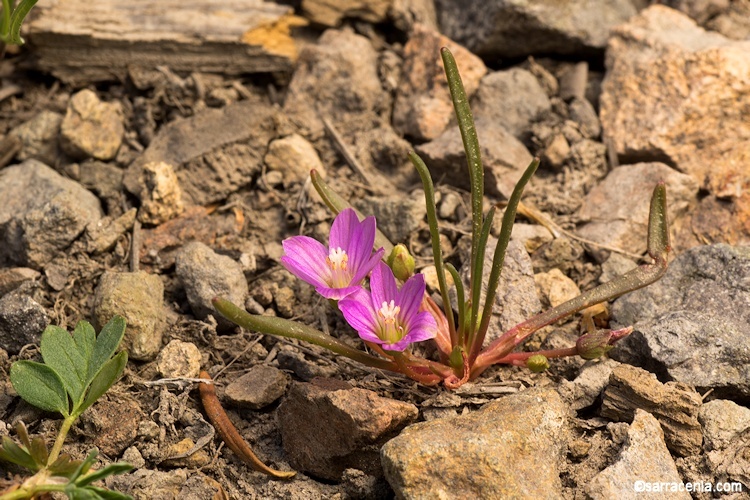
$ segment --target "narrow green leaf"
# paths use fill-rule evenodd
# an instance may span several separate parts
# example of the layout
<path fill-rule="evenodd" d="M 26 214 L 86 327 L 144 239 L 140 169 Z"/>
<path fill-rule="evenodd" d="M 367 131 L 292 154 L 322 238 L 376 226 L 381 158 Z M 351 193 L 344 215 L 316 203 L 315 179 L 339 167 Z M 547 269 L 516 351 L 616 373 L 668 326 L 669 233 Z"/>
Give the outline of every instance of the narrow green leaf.
<path fill-rule="evenodd" d="M 96 458 L 98 455 L 98 449 L 93 447 L 89 452 L 84 460 L 80 462 L 80 463 L 74 472 L 70 475 L 71 485 L 75 485 L 75 481 L 80 477 L 88 472 L 93 464 L 95 463 Z"/>
<path fill-rule="evenodd" d="M 351 346 L 330 335 L 324 333 L 305 324 L 277 317 L 262 316 L 251 314 L 228 301 L 221 298 L 216 298 L 212 301 L 215 308 L 223 317 L 244 328 L 251 331 L 258 331 L 265 334 L 289 338 L 293 338 L 314 344 L 327 349 L 337 354 L 342 355 L 371 367 L 395 371 L 399 371 L 398 366 L 393 361 L 374 356 Z"/>
<path fill-rule="evenodd" d="M 133 497 L 129 495 L 114 491 L 108 490 L 107 489 L 94 486 L 88 486 L 84 489 L 97 493 L 102 500 L 133 500 Z"/>
<path fill-rule="evenodd" d="M 458 339 L 455 321 L 450 303 L 447 284 L 440 245 L 439 232 L 437 221 L 437 215 L 435 201 L 434 185 L 428 169 L 423 160 L 414 151 L 410 151 L 407 156 L 417 170 L 423 185 L 428 223 L 430 232 L 433 255 L 440 291 L 444 306 L 444 310 L 450 333 L 451 343 L 455 347 L 458 343 Z"/>
<path fill-rule="evenodd" d="M 473 339 L 469 355 L 470 360 L 474 360 L 480 351 L 491 317 L 492 310 L 507 247 L 510 240 L 518 206 L 525 186 L 534 174 L 539 165 L 539 159 L 535 157 L 516 184 L 506 207 L 500 232 L 495 250 L 482 312 L 481 323 Z"/>
<path fill-rule="evenodd" d="M 30 454 L 11 440 L 8 436 L 3 436 L 2 441 L 2 447 L 0 447 L 0 459 L 10 462 L 35 472 L 40 469 L 40 465 L 36 463 Z"/>
<path fill-rule="evenodd" d="M 108 476 L 122 474 L 130 471 L 134 468 L 132 465 L 125 463 L 113 463 L 115 464 L 110 464 L 104 467 L 84 476 L 79 477 L 75 482 L 77 486 L 82 487 L 86 486 L 96 481 L 103 479 Z"/>
<path fill-rule="evenodd" d="M 23 445 L 27 450 L 31 448 L 31 441 L 29 437 L 28 431 L 23 421 L 19 420 L 15 428 L 17 436 Z"/>
<path fill-rule="evenodd" d="M 466 308 L 464 287 L 458 272 L 453 265 L 449 263 L 445 263 L 445 267 L 451 275 L 456 289 L 458 314 L 457 325 L 457 335 L 461 346 L 464 340 L 463 337 L 466 332 L 465 324 L 466 320 Z"/>
<path fill-rule="evenodd" d="M 85 388 L 88 366 L 88 359 L 79 349 L 70 333 L 59 327 L 50 324 L 42 334 L 40 348 L 45 364 L 56 372 L 60 377 L 71 399 L 75 403 L 79 402 Z"/>
<path fill-rule="evenodd" d="M 65 417 L 69 416 L 69 406 L 67 393 L 60 377 L 52 368 L 40 363 L 24 360 L 13 363 L 10 372 L 10 380 L 17 393 L 27 402 L 46 411 L 59 412 Z"/>
<path fill-rule="evenodd" d="M 365 216 L 360 212 L 352 207 L 351 204 L 328 186 L 316 170 L 312 170 L 310 173 L 312 184 L 324 202 L 335 215 L 347 208 L 353 208 L 360 219 L 364 219 Z M 384 248 L 386 256 L 390 255 L 393 249 L 394 245 L 381 231 L 376 229 L 376 233 L 374 245 L 374 249 Z"/>
<path fill-rule="evenodd" d="M 122 351 L 103 365 L 91 383 L 83 403 L 78 407 L 74 409 L 74 412 L 80 415 L 110 388 L 117 380 L 122 373 L 127 362 L 127 352 Z"/>
<path fill-rule="evenodd" d="M 666 262 L 667 255 L 671 248 L 668 221 L 666 201 L 666 188 L 665 183 L 661 180 L 654 189 L 651 200 L 650 206 L 648 232 L 648 238 L 647 242 L 649 255 L 656 260 Z"/>
<path fill-rule="evenodd" d="M 61 454 L 53 463 L 48 466 L 48 469 L 52 475 L 66 477 L 70 477 L 78 468 L 80 464 L 81 460 L 73 460 L 69 454 Z"/>
<path fill-rule="evenodd" d="M 3 43 L 8 43 L 10 35 L 10 28 L 11 8 L 11 4 L 10 0 L 2 0 L 2 16 L 0 19 L 0 37 Z"/>
<path fill-rule="evenodd" d="M 10 44 L 21 45 L 25 42 L 24 41 L 20 34 L 21 27 L 25 18 L 37 2 L 39 0 L 22 0 L 11 15 L 10 24 Z"/>
<path fill-rule="evenodd" d="M 43 438 L 38 436 L 31 440 L 31 446 L 28 451 L 36 463 L 46 467 L 49 455 L 48 454 L 48 450 Z"/>
<path fill-rule="evenodd" d="M 103 500 L 104 497 L 101 496 L 98 491 L 92 488 L 88 487 L 80 488 L 74 484 L 69 484 L 65 489 L 66 494 L 70 500 Z"/>
<path fill-rule="evenodd" d="M 112 357 L 119 345 L 124 335 L 126 327 L 126 320 L 121 316 L 115 314 L 110 320 L 101 330 L 96 340 L 92 355 L 89 361 L 89 366 L 87 380 L 90 383 L 108 360 Z"/>
<path fill-rule="evenodd" d="M 479 241 L 482 225 L 482 211 L 484 192 L 484 184 L 483 167 L 480 148 L 474 121 L 469 103 L 455 59 L 447 47 L 443 47 L 440 51 L 457 120 L 463 143 L 469 170 L 472 214 L 472 232 L 471 265 L 472 272 L 477 264 L 477 253 L 479 249 Z M 481 281 L 482 276 L 480 272 L 478 276 L 471 275 L 471 290 L 475 289 L 473 283 L 477 280 Z"/>
<path fill-rule="evenodd" d="M 496 209 L 493 205 L 488 212 L 487 216 L 484 221 L 478 244 L 477 259 L 472 270 L 472 276 L 478 277 L 471 282 L 472 287 L 471 292 L 471 318 L 470 327 L 468 332 L 469 340 L 467 347 L 470 345 L 477 327 L 477 320 L 479 315 L 480 303 L 485 251 Z"/>

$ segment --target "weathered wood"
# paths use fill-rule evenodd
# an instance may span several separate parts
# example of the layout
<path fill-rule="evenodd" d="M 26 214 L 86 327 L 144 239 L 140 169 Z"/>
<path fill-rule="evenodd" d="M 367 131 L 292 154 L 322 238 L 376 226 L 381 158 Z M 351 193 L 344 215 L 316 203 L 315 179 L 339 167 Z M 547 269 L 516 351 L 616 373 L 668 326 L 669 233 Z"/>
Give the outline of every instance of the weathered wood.
<path fill-rule="evenodd" d="M 229 0 L 218 2 L 211 0 L 59 0 L 39 3 L 33 20 L 28 23 L 27 39 L 35 47 L 36 67 L 68 82 L 84 82 L 123 79 L 130 70 L 150 71 L 163 65 L 174 71 L 191 71 L 231 74 L 290 71 L 296 57 L 296 47 L 289 33 L 290 27 L 301 24 L 300 18 L 293 16 L 291 8 L 260 0 Z"/>

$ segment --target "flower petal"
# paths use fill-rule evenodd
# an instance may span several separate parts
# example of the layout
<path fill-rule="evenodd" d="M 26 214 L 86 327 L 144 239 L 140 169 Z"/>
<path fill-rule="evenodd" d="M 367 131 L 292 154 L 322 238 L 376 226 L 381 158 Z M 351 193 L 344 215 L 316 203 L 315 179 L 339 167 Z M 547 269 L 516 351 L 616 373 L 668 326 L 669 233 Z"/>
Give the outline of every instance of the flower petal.
<path fill-rule="evenodd" d="M 342 288 L 331 288 L 324 284 L 324 285 L 316 287 L 316 291 L 326 299 L 341 300 L 357 291 L 361 289 L 360 285 L 351 286 Z"/>
<path fill-rule="evenodd" d="M 424 295 L 426 285 L 424 275 L 419 273 L 410 277 L 403 285 L 399 293 L 399 298 L 396 303 L 401 307 L 400 317 L 404 318 L 408 318 L 417 314 Z"/>
<path fill-rule="evenodd" d="M 384 254 L 384 249 L 381 247 L 378 251 L 372 254 L 371 258 L 364 263 L 365 264 L 360 265 L 356 272 L 352 277 L 351 283 L 361 283 L 364 279 L 374 268 L 377 264 L 382 258 Z"/>
<path fill-rule="evenodd" d="M 331 272 L 326 262 L 328 255 L 327 249 L 319 242 L 307 236 L 294 236 L 283 241 L 282 244 L 285 254 L 280 260 L 281 264 L 290 272 L 299 278 L 317 287 L 322 286 L 327 286 L 331 279 Z"/>
<path fill-rule="evenodd" d="M 377 317 L 377 313 L 373 307 L 371 299 L 370 293 L 359 287 L 357 290 L 339 302 L 338 305 L 344 317 L 349 325 L 356 330 L 361 337 L 366 340 L 380 343 L 382 342 L 377 336 L 377 332 L 379 328 L 379 323 Z"/>
<path fill-rule="evenodd" d="M 352 228 L 346 250 L 349 256 L 352 272 L 354 274 L 358 274 L 359 268 L 365 265 L 372 255 L 375 238 L 376 226 L 375 217 L 369 216 L 363 221 Z"/>
<path fill-rule="evenodd" d="M 407 340 L 410 342 L 418 342 L 434 338 L 437 334 L 437 324 L 432 314 L 426 311 L 423 311 L 410 318 L 407 326 L 406 324 L 407 333 L 402 340 Z"/>
<path fill-rule="evenodd" d="M 383 302 L 389 303 L 392 300 L 396 301 L 398 298 L 398 289 L 395 278 L 391 269 L 382 261 L 377 263 L 372 272 L 370 279 L 370 287 L 372 295 L 372 302 L 374 307 L 379 308 Z"/>
<path fill-rule="evenodd" d="M 340 248 L 349 254 L 349 248 L 352 235 L 358 232 L 360 222 L 353 208 L 348 208 L 343 210 L 334 218 L 329 235 L 329 246 L 331 249 Z M 353 257 L 349 255 L 350 260 Z"/>

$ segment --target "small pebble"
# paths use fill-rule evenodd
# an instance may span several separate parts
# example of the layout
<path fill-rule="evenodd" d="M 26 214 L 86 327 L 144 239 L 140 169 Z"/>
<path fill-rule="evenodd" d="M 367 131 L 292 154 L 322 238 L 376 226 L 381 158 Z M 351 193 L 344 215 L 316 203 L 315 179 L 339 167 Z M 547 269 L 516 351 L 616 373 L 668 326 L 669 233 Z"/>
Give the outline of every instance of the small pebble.
<path fill-rule="evenodd" d="M 178 340 L 171 340 L 169 344 L 162 349 L 156 361 L 157 369 L 162 376 L 166 378 L 175 378 L 180 377 L 193 378 L 198 377 L 200 370 L 201 354 L 197 346 L 192 343 Z"/>
<path fill-rule="evenodd" d="M 248 372 L 227 386 L 224 395 L 234 404 L 241 407 L 245 407 L 257 410 L 266 407 L 280 398 L 286 392 L 289 382 L 289 376 L 277 368 L 265 365 L 255 365 Z"/>

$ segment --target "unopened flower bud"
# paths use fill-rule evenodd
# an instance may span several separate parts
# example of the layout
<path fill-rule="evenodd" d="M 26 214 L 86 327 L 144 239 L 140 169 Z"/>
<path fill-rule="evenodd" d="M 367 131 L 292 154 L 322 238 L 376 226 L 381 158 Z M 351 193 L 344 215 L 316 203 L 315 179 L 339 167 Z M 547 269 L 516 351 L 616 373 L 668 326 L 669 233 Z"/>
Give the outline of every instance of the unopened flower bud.
<path fill-rule="evenodd" d="M 402 281 L 405 281 L 414 274 L 415 264 L 415 259 L 410 254 L 406 246 L 402 244 L 399 244 L 394 247 L 387 260 L 388 265 L 392 270 L 396 278 Z"/>
<path fill-rule="evenodd" d="M 608 352 L 618 340 L 628 335 L 632 332 L 632 326 L 617 330 L 597 330 L 579 337 L 576 343 L 577 353 L 584 359 L 590 360 L 600 357 Z"/>
<path fill-rule="evenodd" d="M 537 354 L 528 358 L 526 362 L 527 367 L 534 373 L 540 373 L 548 369 L 550 365 L 547 357 L 541 354 Z"/>

